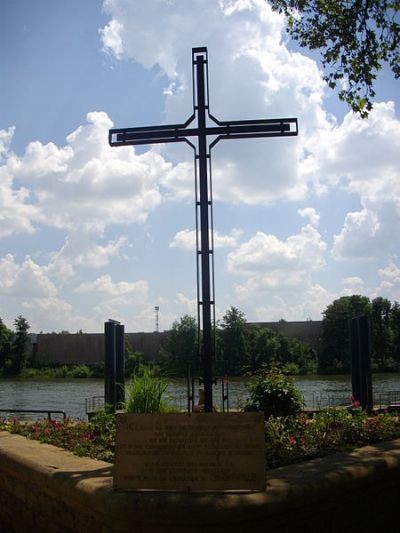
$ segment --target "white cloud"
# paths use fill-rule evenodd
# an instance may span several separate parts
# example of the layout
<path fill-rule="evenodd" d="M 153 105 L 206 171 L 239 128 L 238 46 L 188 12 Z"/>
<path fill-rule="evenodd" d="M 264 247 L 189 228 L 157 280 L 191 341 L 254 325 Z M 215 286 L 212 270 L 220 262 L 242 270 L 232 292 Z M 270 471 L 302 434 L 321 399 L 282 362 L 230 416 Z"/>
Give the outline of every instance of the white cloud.
<path fill-rule="evenodd" d="M 196 234 L 195 230 L 184 229 L 184 230 L 178 231 L 169 245 L 170 248 L 178 248 L 190 251 L 194 251 L 196 248 Z M 214 244 L 215 248 L 230 247 L 236 247 L 238 244 L 238 240 L 241 236 L 243 232 L 239 229 L 233 229 L 230 234 L 222 234 L 217 231 L 214 231 Z M 211 236 L 210 238 L 210 247 L 211 245 Z M 200 235 L 199 237 L 199 243 L 200 241 Z"/>
<path fill-rule="evenodd" d="M 254 320 L 263 321 L 277 321 L 281 319 L 292 321 L 312 319 L 313 320 L 322 320 L 321 312 L 338 296 L 318 284 L 309 284 L 298 294 L 294 298 L 290 295 L 286 294 L 272 294 L 267 298 L 268 303 L 256 307 L 254 316 Z"/>
<path fill-rule="evenodd" d="M 99 277 L 92 282 L 82 282 L 75 290 L 76 293 L 92 293 L 105 294 L 113 296 L 124 296 L 133 295 L 141 299 L 146 298 L 148 291 L 148 283 L 144 280 L 140 280 L 136 282 L 129 282 L 123 281 L 114 283 L 109 273 Z"/>
<path fill-rule="evenodd" d="M 189 314 L 193 316 L 197 316 L 197 298 L 190 298 L 185 295 L 186 294 L 181 293 L 177 293 L 175 303 L 178 304 L 179 308 L 183 310 L 183 314 Z"/>
<path fill-rule="evenodd" d="M 6 130 L 0 130 L 0 162 L 2 162 L 7 156 L 9 152 L 9 148 L 12 141 L 13 136 L 15 132 L 15 127 L 11 127 Z"/>
<path fill-rule="evenodd" d="M 390 261 L 387 266 L 383 268 L 378 270 L 378 274 L 381 281 L 379 285 L 375 290 L 372 297 L 382 296 L 387 298 L 391 300 L 400 302 L 400 268 L 394 261 Z"/>
<path fill-rule="evenodd" d="M 10 147 L 15 129 L 13 127 L 6 130 L 0 130 L 0 239 L 16 233 L 34 233 L 34 228 L 32 221 L 38 216 L 37 209 L 30 202 L 30 192 L 26 187 L 16 185 L 13 174 L 4 162 L 7 162 L 10 157 L 13 157 Z"/>
<path fill-rule="evenodd" d="M 299 215 L 303 217 L 308 218 L 311 225 L 318 228 L 320 220 L 320 216 L 314 208 L 309 207 L 307 208 L 299 209 L 298 211 Z"/>
<path fill-rule="evenodd" d="M 13 255 L 7 254 L 0 262 L 0 289 L 3 295 L 15 297 L 33 298 L 48 297 L 54 297 L 57 293 L 57 288 L 47 276 L 46 268 L 37 265 L 28 255 L 20 266 L 16 261 Z"/>
<path fill-rule="evenodd" d="M 39 266 L 28 256 L 19 264 L 12 254 L 8 254 L 0 260 L 0 290 L 2 297 L 0 304 L 0 315 L 5 321 L 9 327 L 13 327 L 13 319 L 20 314 L 26 315 L 31 326 L 31 331 L 39 331 L 46 328 L 47 331 L 58 331 L 67 329 L 73 331 L 83 328 L 87 331 L 94 328 L 94 323 L 73 310 L 72 305 L 59 296 L 57 287 L 50 278 L 48 266 Z"/>
<path fill-rule="evenodd" d="M 70 231 L 65 240 L 65 243 L 59 251 L 52 253 L 48 268 L 51 274 L 61 280 L 65 280 L 71 277 L 75 272 L 75 266 L 93 268 L 100 268 L 108 265 L 112 258 L 121 258 L 122 249 L 128 245 L 128 241 L 126 237 L 122 236 L 116 239 L 108 241 L 105 245 L 97 244 L 94 241 L 95 235 L 82 229 L 82 231 Z"/>
<path fill-rule="evenodd" d="M 365 295 L 367 290 L 364 285 L 364 280 L 357 276 L 351 276 L 353 277 L 348 277 L 341 280 L 341 283 L 343 286 L 341 293 L 342 296 L 350 296 L 356 294 L 361 294 Z"/>
<path fill-rule="evenodd" d="M 276 236 L 259 232 L 248 241 L 229 253 L 227 259 L 227 268 L 228 272 L 238 278 L 245 278 L 244 282 L 236 282 L 234 286 L 234 294 L 239 305 L 252 320 L 278 320 L 282 318 L 289 320 L 300 320 L 308 318 L 319 319 L 321 310 L 328 304 L 331 293 L 321 286 L 313 281 L 312 276 L 325 265 L 324 256 L 327 246 L 316 228 L 307 223 L 298 234 L 292 235 L 285 240 L 279 240 Z M 315 213 L 308 212 L 308 216 Z"/>
<path fill-rule="evenodd" d="M 301 124 L 301 138 L 257 139 L 221 142 L 213 152 L 213 191 L 215 199 L 230 202 L 243 202 L 249 204 L 268 204 L 278 199 L 295 200 L 303 198 L 307 191 L 307 178 L 300 174 L 299 159 L 303 157 L 304 141 L 308 133 L 329 128 L 330 124 L 321 106 L 325 86 L 315 62 L 298 53 L 290 53 L 282 40 L 284 17 L 274 13 L 265 0 L 191 1 L 176 0 L 168 2 L 149 1 L 140 3 L 123 0 L 106 0 L 103 5 L 111 20 L 102 31 L 103 45 L 118 57 L 132 58 L 147 68 L 158 66 L 169 78 L 166 91 L 166 122 L 184 122 L 192 110 L 192 89 L 190 51 L 192 47 L 207 44 L 209 53 L 210 89 L 210 110 L 219 120 L 234 120 L 254 118 L 280 118 L 286 116 L 298 116 Z M 178 163 L 165 177 L 163 183 L 178 197 L 193 197 L 192 155 L 188 147 L 161 147 L 162 152 Z"/>
<path fill-rule="evenodd" d="M 149 213 L 161 203 L 159 183 L 163 175 L 169 171 L 171 167 L 159 154 L 151 151 L 137 156 L 133 149 L 124 147 L 116 149 L 108 146 L 108 130 L 113 124 L 105 112 L 92 112 L 87 115 L 88 124 L 79 127 L 67 137 L 67 146 L 58 147 L 52 143 L 44 145 L 38 141 L 30 143 L 21 158 L 10 153 L 0 171 L 0 177 L 2 185 L 0 201 L 4 205 L 2 216 L 7 218 L 0 233 L 9 234 L 14 231 L 32 231 L 34 222 L 74 231 L 79 230 L 100 232 L 109 224 L 127 224 L 144 221 Z M 16 181 L 29 184 L 30 192 L 24 187 L 14 191 L 11 184 Z M 34 197 L 30 205 L 26 205 L 30 193 Z"/>
<path fill-rule="evenodd" d="M 242 244 L 239 248 L 228 255 L 227 268 L 229 272 L 250 276 L 256 285 L 274 286 L 274 287 L 287 284 L 292 285 L 312 271 L 320 269 L 324 264 L 324 253 L 326 249 L 326 244 L 317 230 L 312 225 L 307 225 L 302 228 L 300 233 L 289 237 L 283 242 L 273 235 L 259 232 L 247 242 Z"/>
<path fill-rule="evenodd" d="M 397 244 L 393 236 L 400 232 L 400 120 L 396 119 L 394 102 L 375 103 L 368 120 L 361 120 L 351 112 L 347 114 L 341 125 L 321 133 L 308 143 L 308 148 L 313 155 L 309 155 L 308 168 L 315 178 L 328 186 L 340 186 L 350 193 L 358 195 L 362 208 L 358 211 L 349 212 L 345 218 L 342 229 L 335 237 L 332 252 L 336 259 L 384 259 L 388 253 L 395 253 Z"/>
<path fill-rule="evenodd" d="M 370 246 L 376 239 L 380 229 L 380 223 L 377 214 L 366 209 L 356 212 L 351 212 L 347 214 L 340 234 L 334 236 L 334 245 L 332 251 L 333 255 L 338 259 L 345 258 L 355 260 L 353 259 L 373 258 L 375 253 L 376 246 Z"/>

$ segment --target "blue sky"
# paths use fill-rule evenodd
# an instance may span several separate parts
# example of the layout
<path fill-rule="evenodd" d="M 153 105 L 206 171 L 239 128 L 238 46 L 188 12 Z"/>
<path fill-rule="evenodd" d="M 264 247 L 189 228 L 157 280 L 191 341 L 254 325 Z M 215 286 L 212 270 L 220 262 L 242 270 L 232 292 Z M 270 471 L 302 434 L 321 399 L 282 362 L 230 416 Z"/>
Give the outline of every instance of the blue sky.
<path fill-rule="evenodd" d="M 284 22 L 263 0 L 104 0 L 3 0 L 0 5 L 0 246 L 0 316 L 10 327 L 18 314 L 26 316 L 34 331 L 102 331 L 106 318 L 120 319 L 130 331 L 151 331 L 155 328 L 154 307 L 160 306 L 160 329 L 166 329 L 184 313 L 196 314 L 192 152 L 186 145 L 111 149 L 107 143 L 108 128 L 182 122 L 191 114 L 191 47 L 208 46 L 209 56 L 211 113 L 223 120 L 287 117 L 299 118 L 299 137 L 220 143 L 213 151 L 213 170 L 217 317 L 231 305 L 240 307 L 252 321 L 321 319 L 321 312 L 336 297 L 355 293 L 400 300 L 400 252 L 398 242 L 400 226 L 400 154 L 399 83 L 385 70 L 378 79 L 376 103 L 368 121 L 360 121 L 325 87 L 315 54 L 300 49 L 286 38 Z"/>

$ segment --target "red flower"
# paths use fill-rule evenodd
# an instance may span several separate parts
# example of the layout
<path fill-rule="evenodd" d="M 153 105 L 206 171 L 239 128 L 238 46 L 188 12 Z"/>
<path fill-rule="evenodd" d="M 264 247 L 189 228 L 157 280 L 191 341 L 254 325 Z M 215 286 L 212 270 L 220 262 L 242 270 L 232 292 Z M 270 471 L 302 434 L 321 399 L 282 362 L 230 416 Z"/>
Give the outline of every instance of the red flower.
<path fill-rule="evenodd" d="M 296 444 L 296 440 L 294 436 L 290 436 L 289 439 L 289 443 L 292 447 L 293 446 Z"/>
<path fill-rule="evenodd" d="M 358 408 L 362 405 L 361 404 L 352 394 L 350 398 L 351 400 L 353 409 L 354 408 Z"/>

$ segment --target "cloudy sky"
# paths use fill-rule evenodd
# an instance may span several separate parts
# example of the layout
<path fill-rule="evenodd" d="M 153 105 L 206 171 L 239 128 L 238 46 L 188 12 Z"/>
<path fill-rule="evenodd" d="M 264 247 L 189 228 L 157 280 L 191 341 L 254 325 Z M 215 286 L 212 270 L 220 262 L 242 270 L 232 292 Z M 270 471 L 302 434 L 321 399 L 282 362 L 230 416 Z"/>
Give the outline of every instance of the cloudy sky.
<path fill-rule="evenodd" d="M 196 312 L 193 155 L 188 145 L 109 148 L 107 136 L 109 128 L 184 122 L 192 110 L 191 47 L 208 46 L 211 112 L 221 120 L 299 117 L 299 137 L 220 142 L 213 152 L 213 175 L 217 317 L 231 305 L 239 306 L 251 321 L 320 319 L 325 306 L 340 295 L 361 294 L 400 300 L 400 157 L 399 82 L 384 70 L 378 81 L 376 103 L 368 121 L 357 119 L 324 84 L 317 55 L 300 49 L 285 35 L 285 21 L 260 0 L 4 0 L 0 2 L 0 273 L 0 316 L 9 327 L 19 313 L 27 318 L 34 331 L 101 331 L 107 318 L 122 320 L 128 331 L 152 331 L 155 327 L 154 306 L 160 307 L 160 330 L 166 329 L 183 314 Z"/>

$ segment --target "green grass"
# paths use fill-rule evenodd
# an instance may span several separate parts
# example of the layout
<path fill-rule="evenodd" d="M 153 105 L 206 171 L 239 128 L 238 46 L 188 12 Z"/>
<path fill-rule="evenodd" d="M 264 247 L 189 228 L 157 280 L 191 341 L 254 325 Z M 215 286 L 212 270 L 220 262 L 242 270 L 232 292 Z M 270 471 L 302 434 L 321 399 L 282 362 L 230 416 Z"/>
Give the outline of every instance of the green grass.
<path fill-rule="evenodd" d="M 131 379 L 125 387 L 125 394 L 127 399 L 123 408 L 129 413 L 158 413 L 168 411 L 165 395 L 167 388 L 167 382 L 164 378 L 157 376 L 154 370 L 150 367 L 141 366 L 133 374 Z"/>

